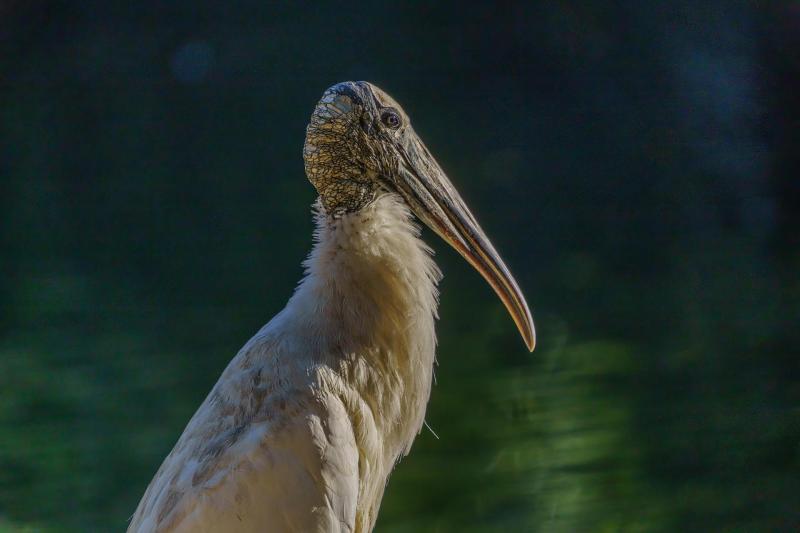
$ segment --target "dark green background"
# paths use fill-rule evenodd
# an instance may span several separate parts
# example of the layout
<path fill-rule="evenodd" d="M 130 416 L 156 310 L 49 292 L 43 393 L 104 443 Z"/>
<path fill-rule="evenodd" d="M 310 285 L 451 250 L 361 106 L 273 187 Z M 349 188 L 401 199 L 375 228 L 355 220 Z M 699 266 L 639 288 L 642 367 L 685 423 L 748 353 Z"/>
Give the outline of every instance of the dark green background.
<path fill-rule="evenodd" d="M 529 356 L 496 296 L 458 256 L 427 232 L 443 270 L 438 377 L 426 419 L 440 439 L 425 429 L 390 481 L 377 531 L 704 532 L 797 531 L 800 527 L 800 285 L 797 274 L 800 258 L 800 6 L 797 2 L 695 1 L 565 1 L 381 5 L 204 1 L 5 1 L 0 4 L 0 531 L 121 531 L 153 473 L 230 358 L 284 304 L 301 274 L 300 263 L 311 246 L 313 189 L 304 178 L 301 152 L 307 118 L 325 87 L 349 79 L 369 79 L 397 98 L 513 269 L 534 311 L 539 337 L 537 350 Z"/>

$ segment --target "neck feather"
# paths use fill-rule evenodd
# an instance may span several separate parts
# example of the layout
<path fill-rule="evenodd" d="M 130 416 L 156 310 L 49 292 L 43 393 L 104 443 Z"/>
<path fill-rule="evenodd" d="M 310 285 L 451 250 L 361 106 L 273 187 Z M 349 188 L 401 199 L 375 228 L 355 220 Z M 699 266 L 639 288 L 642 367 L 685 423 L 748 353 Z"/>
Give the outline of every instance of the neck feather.
<path fill-rule="evenodd" d="M 344 396 L 354 419 L 373 421 L 374 426 L 362 426 L 356 440 L 368 447 L 370 428 L 382 441 L 382 455 L 387 475 L 399 455 L 408 452 L 415 435 L 421 430 L 432 381 L 436 342 L 435 329 L 440 271 L 431 258 L 432 251 L 419 237 L 419 229 L 412 221 L 410 212 L 398 196 L 386 193 L 357 212 L 331 217 L 317 204 L 315 244 L 305 264 L 306 274 L 286 308 L 295 335 L 305 339 L 308 355 L 316 366 L 320 387 Z"/>
<path fill-rule="evenodd" d="M 419 237 L 419 230 L 402 200 L 394 194 L 384 194 L 357 212 L 330 217 L 318 201 L 316 208 L 315 246 L 305 262 L 306 276 L 291 299 L 309 312 L 306 322 L 324 342 L 346 352 L 391 345 L 398 342 L 408 328 L 420 320 L 432 321 L 436 316 L 438 293 L 436 286 L 442 275 L 431 257 L 432 251 Z"/>

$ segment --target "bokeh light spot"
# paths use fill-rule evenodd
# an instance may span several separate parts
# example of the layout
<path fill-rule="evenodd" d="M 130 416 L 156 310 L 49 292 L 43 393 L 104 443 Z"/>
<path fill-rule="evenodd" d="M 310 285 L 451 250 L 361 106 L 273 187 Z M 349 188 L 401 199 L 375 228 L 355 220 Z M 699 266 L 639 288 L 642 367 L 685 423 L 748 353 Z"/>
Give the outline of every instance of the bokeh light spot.
<path fill-rule="evenodd" d="M 214 49 L 209 43 L 202 41 L 193 41 L 184 44 L 177 49 L 172 56 L 171 65 L 171 70 L 175 79 L 184 83 L 199 83 L 203 81 L 208 77 L 214 62 Z"/>

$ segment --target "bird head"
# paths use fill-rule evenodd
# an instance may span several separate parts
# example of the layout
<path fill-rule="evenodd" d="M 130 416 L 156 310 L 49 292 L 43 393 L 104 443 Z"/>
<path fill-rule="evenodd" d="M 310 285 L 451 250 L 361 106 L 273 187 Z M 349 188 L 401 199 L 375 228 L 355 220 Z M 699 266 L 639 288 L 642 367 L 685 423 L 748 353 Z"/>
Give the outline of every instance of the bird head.
<path fill-rule="evenodd" d="M 491 285 L 510 313 L 529 349 L 533 350 L 535 343 L 535 331 L 530 311 L 519 287 L 499 255 L 446 175 L 412 127 L 408 117 L 397 102 L 379 88 L 366 81 L 339 83 L 326 90 L 313 112 L 307 131 L 304 149 L 305 170 L 308 178 L 317 190 L 326 214 L 335 217 L 359 211 L 384 192 L 396 193 L 407 203 L 414 215 L 460 253 Z"/>

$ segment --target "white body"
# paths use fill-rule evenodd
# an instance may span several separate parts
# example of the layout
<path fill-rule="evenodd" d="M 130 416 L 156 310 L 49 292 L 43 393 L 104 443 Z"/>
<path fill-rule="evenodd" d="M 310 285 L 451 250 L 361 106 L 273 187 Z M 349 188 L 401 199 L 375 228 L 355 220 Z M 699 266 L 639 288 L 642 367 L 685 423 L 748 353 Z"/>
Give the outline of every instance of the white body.
<path fill-rule="evenodd" d="M 401 199 L 386 194 L 361 211 L 332 220 L 320 213 L 317 218 L 317 241 L 306 263 L 307 274 L 285 308 L 244 346 L 230 363 L 151 482 L 132 519 L 129 532 L 305 532 L 370 531 L 374 525 L 388 476 L 399 458 L 406 454 L 422 425 L 432 379 L 435 346 L 436 284 L 441 275 Z"/>

